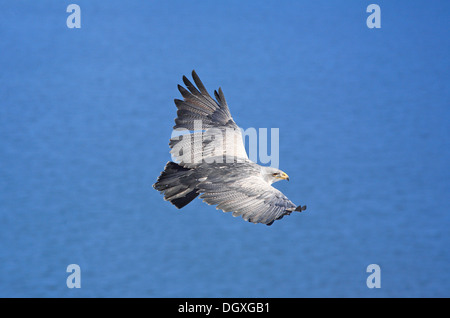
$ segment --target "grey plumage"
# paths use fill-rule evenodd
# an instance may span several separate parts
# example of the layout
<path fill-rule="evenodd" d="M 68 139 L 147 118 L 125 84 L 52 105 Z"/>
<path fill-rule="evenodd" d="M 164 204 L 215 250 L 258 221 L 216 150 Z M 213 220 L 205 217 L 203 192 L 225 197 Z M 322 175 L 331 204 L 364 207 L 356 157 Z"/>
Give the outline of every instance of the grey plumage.
<path fill-rule="evenodd" d="M 232 216 L 241 216 L 245 220 L 255 223 L 261 223 L 269 225 L 294 211 L 302 212 L 307 206 L 296 206 L 282 193 L 270 185 L 274 182 L 288 178 L 286 174 L 280 170 L 274 168 L 261 166 L 249 160 L 243 143 L 241 131 L 232 118 L 228 106 L 221 88 L 214 92 L 215 100 L 211 97 L 194 70 L 192 74 L 196 87 L 183 75 L 183 81 L 187 88 L 177 85 L 184 100 L 175 99 L 175 103 L 178 109 L 174 129 L 186 129 L 186 134 L 172 138 L 169 143 L 173 156 L 179 163 L 169 162 L 153 187 L 164 194 L 164 199 L 169 201 L 178 208 L 182 208 L 199 195 L 207 204 L 214 205 L 225 212 L 233 212 Z M 200 140 L 200 144 L 195 144 L 194 140 Z"/>

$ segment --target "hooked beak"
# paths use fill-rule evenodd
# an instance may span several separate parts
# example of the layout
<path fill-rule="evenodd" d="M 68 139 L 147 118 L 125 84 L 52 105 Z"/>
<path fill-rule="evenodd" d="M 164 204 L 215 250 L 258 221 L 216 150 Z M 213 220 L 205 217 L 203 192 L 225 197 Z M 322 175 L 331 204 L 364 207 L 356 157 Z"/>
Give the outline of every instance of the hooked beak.
<path fill-rule="evenodd" d="M 285 180 L 289 181 L 289 176 L 285 173 L 283 172 L 279 178 Z"/>

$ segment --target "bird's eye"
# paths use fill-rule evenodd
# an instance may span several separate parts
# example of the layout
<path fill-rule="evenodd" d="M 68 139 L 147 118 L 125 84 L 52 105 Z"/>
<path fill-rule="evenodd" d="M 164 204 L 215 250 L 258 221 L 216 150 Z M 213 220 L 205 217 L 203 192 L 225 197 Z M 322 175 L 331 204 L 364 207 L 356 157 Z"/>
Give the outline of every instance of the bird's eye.
<path fill-rule="evenodd" d="M 274 173 L 271 175 L 276 176 L 278 175 L 278 173 Z"/>

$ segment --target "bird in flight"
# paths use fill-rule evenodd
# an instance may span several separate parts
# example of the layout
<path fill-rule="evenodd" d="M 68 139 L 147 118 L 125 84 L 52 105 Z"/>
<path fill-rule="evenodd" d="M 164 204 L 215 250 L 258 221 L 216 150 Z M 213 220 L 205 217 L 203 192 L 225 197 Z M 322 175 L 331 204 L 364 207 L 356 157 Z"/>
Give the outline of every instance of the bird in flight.
<path fill-rule="evenodd" d="M 282 180 L 289 180 L 288 174 L 276 168 L 258 165 L 248 158 L 243 141 L 241 131 L 233 119 L 221 88 L 214 92 L 215 101 L 209 94 L 195 71 L 191 71 L 195 86 L 183 75 L 183 81 L 187 89 L 180 85 L 177 86 L 184 100 L 175 99 L 175 104 L 178 109 L 174 129 L 185 133 L 171 138 L 169 144 L 175 162 L 169 161 L 153 186 L 157 190 L 164 194 L 164 200 L 169 201 L 179 209 L 185 206 L 198 196 L 209 205 L 217 205 L 216 209 L 226 212 L 232 212 L 232 216 L 241 216 L 244 220 L 254 223 L 262 223 L 268 225 L 295 211 L 300 212 L 305 210 L 306 206 L 296 205 L 270 184 Z"/>

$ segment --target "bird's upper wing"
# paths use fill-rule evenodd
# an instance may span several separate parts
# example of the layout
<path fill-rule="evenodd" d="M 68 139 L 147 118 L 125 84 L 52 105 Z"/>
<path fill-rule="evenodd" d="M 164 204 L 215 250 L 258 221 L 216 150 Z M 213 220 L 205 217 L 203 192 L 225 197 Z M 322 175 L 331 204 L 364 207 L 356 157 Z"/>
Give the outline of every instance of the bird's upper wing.
<path fill-rule="evenodd" d="M 193 70 L 192 75 L 196 87 L 183 75 L 183 81 L 187 89 L 178 84 L 179 90 L 184 99 L 183 100 L 175 99 L 175 103 L 178 109 L 174 129 L 177 130 L 184 130 L 185 134 L 172 137 L 169 143 L 171 149 L 171 153 L 178 162 L 186 163 L 200 162 L 209 158 L 216 157 L 234 157 L 236 161 L 248 159 L 243 142 L 241 131 L 232 118 L 222 90 L 214 91 L 216 101 L 210 96 L 197 74 Z"/>
<path fill-rule="evenodd" d="M 281 192 L 264 181 L 260 175 L 255 172 L 254 163 L 249 164 L 242 164 L 222 165 L 222 167 L 206 167 L 207 171 L 198 170 L 201 174 L 206 176 L 205 180 L 196 185 L 203 201 L 211 205 L 217 205 L 217 209 L 221 209 L 225 212 L 233 212 L 233 216 L 242 216 L 244 220 L 255 223 L 262 223 L 270 225 L 276 220 L 281 219 L 284 215 L 288 215 L 293 211 L 302 211 L 306 207 L 297 206 L 293 203 Z"/>

